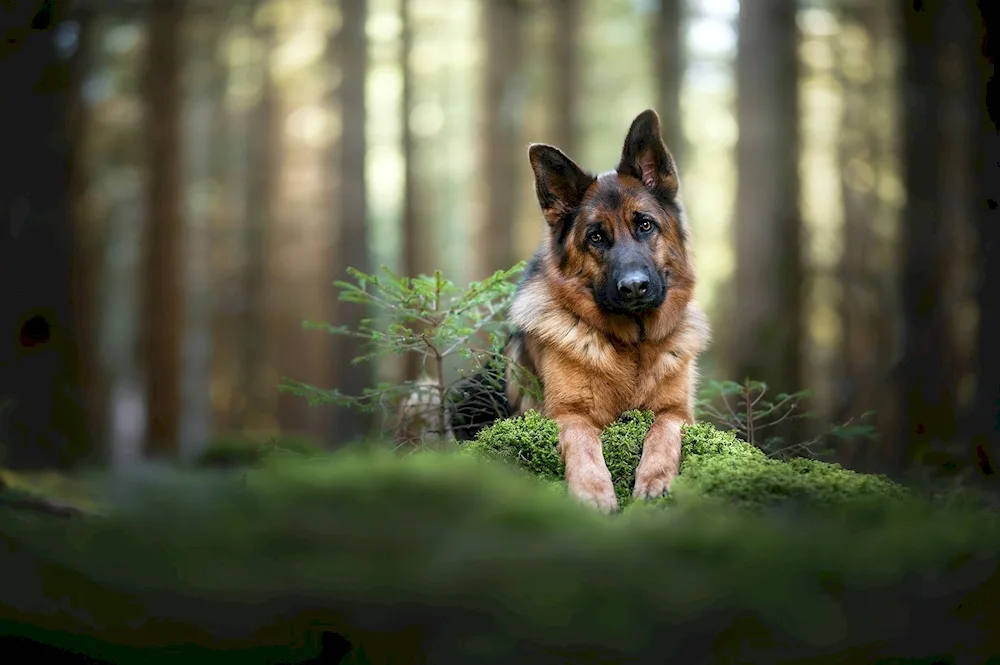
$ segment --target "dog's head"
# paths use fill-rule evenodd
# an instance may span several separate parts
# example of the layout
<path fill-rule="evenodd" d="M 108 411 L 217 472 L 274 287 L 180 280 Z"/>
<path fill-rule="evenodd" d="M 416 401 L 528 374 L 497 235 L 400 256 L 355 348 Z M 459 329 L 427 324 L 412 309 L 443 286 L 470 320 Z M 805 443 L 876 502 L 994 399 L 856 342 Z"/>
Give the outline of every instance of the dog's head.
<path fill-rule="evenodd" d="M 538 200 L 549 228 L 550 257 L 561 275 L 577 282 L 591 292 L 597 305 L 608 314 L 639 316 L 662 307 L 672 287 L 694 283 L 688 259 L 686 224 L 679 196 L 679 181 L 673 159 L 662 141 L 658 116 L 650 109 L 635 117 L 627 134 L 618 166 L 615 170 L 596 176 L 585 171 L 557 148 L 542 144 L 531 144 L 529 151 Z"/>

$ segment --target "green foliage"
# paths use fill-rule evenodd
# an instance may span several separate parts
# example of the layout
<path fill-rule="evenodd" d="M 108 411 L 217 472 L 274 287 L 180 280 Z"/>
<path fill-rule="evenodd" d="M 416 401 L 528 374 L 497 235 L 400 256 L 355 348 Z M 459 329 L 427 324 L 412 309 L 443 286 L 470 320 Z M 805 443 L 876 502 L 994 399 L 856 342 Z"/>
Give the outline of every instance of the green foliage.
<path fill-rule="evenodd" d="M 720 431 L 707 422 L 684 427 L 680 473 L 673 486 L 670 501 L 715 501 L 747 508 L 758 509 L 788 503 L 830 506 L 859 501 L 903 498 L 909 495 L 904 488 L 880 476 L 854 473 L 835 464 L 799 458 L 785 461 L 770 458 L 758 448 L 737 438 L 735 431 Z M 533 412 L 520 417 L 502 420 L 480 432 L 476 440 L 463 447 L 472 453 L 506 462 L 546 479 L 563 478 L 563 468 L 557 452 L 558 430 L 556 423 Z M 645 436 L 652 423 L 653 413 L 631 411 L 607 427 L 601 437 L 603 451 L 621 507 L 631 504 L 631 494 Z"/>
<path fill-rule="evenodd" d="M 312 404 L 332 404 L 365 410 L 396 413 L 391 419 L 396 437 L 421 439 L 428 434 L 447 435 L 446 408 L 449 391 L 454 382 L 447 379 L 460 360 L 479 368 L 499 363 L 498 354 L 504 341 L 502 316 L 516 288 L 513 280 L 526 266 L 522 261 L 509 270 L 499 271 L 482 281 L 472 283 L 465 289 L 459 288 L 436 270 L 433 276 L 401 277 L 384 267 L 381 274 L 368 274 L 351 268 L 347 270 L 356 282 L 335 281 L 340 300 L 366 307 L 379 315 L 363 319 L 357 329 L 307 321 L 304 327 L 359 338 L 366 345 L 365 352 L 353 362 L 373 362 L 388 356 L 418 355 L 427 378 L 398 385 L 383 383 L 364 391 L 362 395 L 347 395 L 336 389 L 323 389 L 289 379 L 283 380 L 279 390 L 304 397 Z M 417 433 L 405 431 L 418 422 Z"/>
<path fill-rule="evenodd" d="M 810 392 L 805 390 L 789 394 L 784 392 L 768 399 L 768 386 L 763 382 L 748 379 L 741 383 L 730 381 L 711 381 L 701 391 L 696 407 L 698 420 L 707 420 L 722 428 L 735 430 L 741 438 L 764 451 L 768 456 L 785 459 L 799 456 L 819 459 L 831 457 L 838 441 L 874 441 L 877 437 L 875 427 L 865 422 L 873 416 L 875 412 L 868 412 L 843 424 L 826 426 L 821 434 L 796 443 L 788 443 L 783 436 L 773 434 L 780 425 L 802 420 L 816 420 L 816 414 L 802 409 L 803 402 L 810 397 Z"/>
<path fill-rule="evenodd" d="M 955 645 L 984 656 L 1000 651 L 1000 639 L 984 619 L 1000 590 L 1000 521 L 995 513 L 901 502 L 881 513 L 812 509 L 804 518 L 676 500 L 669 510 L 632 511 L 609 520 L 521 473 L 467 456 L 428 451 L 402 457 L 379 451 L 352 452 L 305 460 L 290 458 L 238 475 L 180 471 L 142 488 L 101 519 L 28 519 L 21 513 L 0 509 L 0 567 L 9 574 L 0 609 L 0 633 L 19 630 L 29 621 L 97 657 L 119 662 L 155 662 L 156 654 L 133 651 L 134 645 L 177 645 L 198 662 L 216 660 L 212 650 L 259 648 L 259 653 L 244 652 L 239 662 L 297 662 L 314 655 L 317 631 L 333 629 L 378 662 L 410 662 L 419 655 L 431 662 L 874 662 L 882 658 L 926 658 L 954 653 Z M 728 432 L 715 434 L 708 425 L 689 428 L 685 439 L 689 457 L 762 456 Z"/>

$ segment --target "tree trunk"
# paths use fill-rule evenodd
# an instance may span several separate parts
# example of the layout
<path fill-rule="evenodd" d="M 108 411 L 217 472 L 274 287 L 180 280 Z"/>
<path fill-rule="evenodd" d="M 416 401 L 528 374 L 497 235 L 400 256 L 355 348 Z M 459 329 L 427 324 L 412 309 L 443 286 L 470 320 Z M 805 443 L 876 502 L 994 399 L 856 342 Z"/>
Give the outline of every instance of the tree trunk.
<path fill-rule="evenodd" d="M 188 165 L 187 197 L 189 221 L 185 261 L 187 289 L 183 351 L 182 404 L 180 430 L 180 454 L 183 459 L 191 459 L 199 454 L 212 433 L 211 389 L 212 373 L 212 312 L 213 306 L 212 251 L 212 233 L 218 202 L 214 180 L 222 147 L 215 136 L 217 116 L 224 105 L 226 86 L 226 71 L 219 59 L 218 46 L 223 33 L 222 24 L 224 16 L 214 11 L 199 15 L 189 31 L 191 52 L 195 55 L 191 74 L 192 86 L 191 102 L 185 117 Z"/>
<path fill-rule="evenodd" d="M 976 295 L 979 312 L 977 351 L 977 385 L 969 415 L 968 426 L 979 471 L 995 484 L 1000 478 L 1000 344 L 1000 309 L 996 305 L 1000 287 L 1000 182 L 1000 81 L 994 72 L 997 40 L 993 38 L 974 54 L 979 76 L 976 81 L 977 105 L 970 107 L 979 109 L 979 129 L 981 138 L 975 172 L 979 174 L 976 219 L 978 229 L 979 271 Z M 977 35 L 977 45 L 986 40 L 981 23 Z M 985 25 L 988 12 L 984 3 L 980 7 Z M 997 12 L 995 4 L 991 10 L 995 19 Z"/>
<path fill-rule="evenodd" d="M 766 382 L 775 392 L 801 390 L 800 350 L 802 338 L 802 303 L 803 273 L 800 244 L 798 110 L 798 70 L 796 4 L 785 0 L 757 0 L 740 4 L 737 68 L 737 113 L 739 135 L 736 152 L 738 183 L 734 220 L 736 262 L 732 319 L 723 338 L 724 365 L 728 378 L 739 381 L 747 377 Z"/>
<path fill-rule="evenodd" d="M 247 164 L 250 154 L 251 133 L 249 116 L 252 110 L 228 97 L 215 118 L 214 138 L 220 148 L 218 169 L 225 194 L 223 209 L 216 218 L 213 242 L 213 284 L 217 297 L 213 305 L 212 344 L 213 403 L 215 407 L 216 430 L 229 433 L 242 429 L 242 408 L 241 363 L 243 338 L 240 326 L 245 299 L 243 274 L 238 268 L 246 258 L 243 245 L 245 220 L 247 213 L 250 170 Z M 239 64 L 226 66 L 227 75 L 234 81 L 245 81 L 254 72 L 250 39 L 253 35 L 253 6 L 241 5 L 230 12 L 229 45 L 237 41 L 243 45 Z"/>
<path fill-rule="evenodd" d="M 182 0 L 151 0 L 149 7 L 149 38 L 145 79 L 148 186 L 149 223 L 145 240 L 145 273 L 143 350 L 145 361 L 147 418 L 146 454 L 155 458 L 176 456 L 178 444 L 180 400 L 181 332 L 183 323 L 182 256 L 183 228 L 181 187 L 180 120 L 181 88 L 180 29 L 184 6 Z"/>
<path fill-rule="evenodd" d="M 73 315 L 74 235 L 71 175 L 80 167 L 71 154 L 74 147 L 67 123 L 73 77 L 71 61 L 57 47 L 57 33 L 70 5 L 24 1 L 6 9 L 0 16 L 0 77 L 4 98 L 0 106 L 0 142 L 4 147 L 4 158 L 0 160 L 0 257 L 0 377 L 0 454 L 6 467 L 23 468 L 71 465 L 86 453 L 91 445 L 82 399 L 77 328 L 79 319 Z"/>
<path fill-rule="evenodd" d="M 366 234 L 367 203 L 365 177 L 366 151 L 366 108 L 365 101 L 368 58 L 365 28 L 368 0 L 357 0 L 343 4 L 341 29 L 337 41 L 340 68 L 342 73 L 339 98 L 341 106 L 342 127 L 337 164 L 340 177 L 339 196 L 333 201 L 339 221 L 339 241 L 335 243 L 334 279 L 349 279 L 345 271 L 348 266 L 370 273 L 370 262 Z M 337 387 L 347 394 L 359 395 L 365 388 L 372 387 L 373 374 L 368 364 L 350 362 L 362 352 L 358 340 L 342 336 L 336 340 L 333 358 Z M 334 419 L 332 437 L 335 443 L 343 443 L 367 434 L 369 419 L 361 412 L 342 409 Z M 355 328 L 366 313 L 358 304 L 337 302 L 334 306 L 334 323 Z"/>
<path fill-rule="evenodd" d="M 87 430 L 95 442 L 101 442 L 92 452 L 96 457 L 106 457 L 109 452 L 107 445 L 108 423 L 108 386 L 106 372 L 101 360 L 101 313 L 99 291 L 106 237 L 103 224 L 94 224 L 87 205 L 87 141 L 90 118 L 82 97 L 83 84 L 91 66 L 96 29 L 94 12 L 86 7 L 77 9 L 74 14 L 78 27 L 71 78 L 71 111 L 68 125 L 72 143 L 71 159 L 70 198 L 74 228 L 73 306 L 75 312 L 74 333 L 78 343 L 81 385 L 87 421 Z"/>
<path fill-rule="evenodd" d="M 902 306 L 902 352 L 897 371 L 899 415 L 887 461 L 892 467 L 902 467 L 940 445 L 953 440 L 956 433 L 957 354 L 952 323 L 957 297 L 953 286 L 958 246 L 963 232 L 972 220 L 968 204 L 973 192 L 969 167 L 972 163 L 971 118 L 968 72 L 963 54 L 973 48 L 971 13 L 957 0 L 925 3 L 921 11 L 904 2 L 904 21 L 906 38 L 904 76 L 904 183 L 907 194 L 904 221 L 900 283 Z"/>
<path fill-rule="evenodd" d="M 879 355 L 881 330 L 884 313 L 891 304 L 885 301 L 874 257 L 879 256 L 881 242 L 874 230 L 878 215 L 877 175 L 881 159 L 879 118 L 870 108 L 884 82 L 877 68 L 876 48 L 887 36 L 880 31 L 879 14 L 885 9 L 853 0 L 840 0 L 840 24 L 865 35 L 864 44 L 843 40 L 836 44 L 843 100 L 838 149 L 841 197 L 843 208 L 842 246 L 838 275 L 841 291 L 839 311 L 841 331 L 839 380 L 833 406 L 836 422 L 845 422 L 875 408 L 886 370 L 883 358 Z M 846 442 L 841 461 L 848 465 L 853 460 L 857 442 Z"/>
<path fill-rule="evenodd" d="M 554 145 L 574 159 L 578 159 L 580 130 L 579 125 L 580 89 L 580 60 L 582 17 L 582 0 L 554 0 L 552 9 L 553 27 L 551 38 L 551 54 L 553 71 L 552 128 L 550 133 Z"/>
<path fill-rule="evenodd" d="M 240 321 L 240 388 L 243 392 L 237 421 L 244 430 L 266 429 L 274 421 L 277 395 L 277 379 L 274 375 L 269 331 L 269 251 L 276 214 L 276 195 L 280 130 L 278 126 L 277 92 L 272 71 L 272 61 L 276 35 L 274 26 L 270 25 L 261 29 L 257 35 L 263 58 L 256 67 L 260 83 L 260 96 L 249 117 L 246 205 L 243 230 L 245 255 L 243 267 L 242 310 Z"/>
<path fill-rule="evenodd" d="M 498 270 L 510 268 L 517 260 L 515 252 L 515 221 L 517 216 L 518 186 L 522 163 L 526 160 L 519 130 L 522 118 L 522 98 L 521 83 L 523 43 L 522 26 L 523 0 L 484 0 L 482 12 L 482 30 L 485 40 L 485 73 L 482 124 L 483 150 L 479 176 L 482 182 L 480 226 L 478 230 L 478 264 L 475 278 L 482 278 Z"/>
<path fill-rule="evenodd" d="M 433 271 L 430 261 L 431 243 L 427 242 L 430 232 L 420 214 L 419 197 L 419 187 L 416 165 L 418 157 L 410 121 L 414 105 L 413 97 L 414 75 L 412 66 L 413 36 L 412 18 L 409 0 L 400 0 L 400 14 L 402 27 L 400 43 L 400 64 L 402 76 L 401 121 L 401 145 L 404 164 L 404 186 L 402 206 L 403 250 L 403 275 L 415 277 L 422 273 L 429 274 Z M 424 368 L 423 358 L 416 353 L 408 353 L 404 358 L 404 380 L 418 380 Z M 419 329 L 419 323 L 414 325 Z"/>
<path fill-rule="evenodd" d="M 674 159 L 683 175 L 685 141 L 683 132 L 680 97 L 684 71 L 683 0 L 659 0 L 652 38 L 657 92 L 657 111 L 661 119 L 661 131 Z"/>

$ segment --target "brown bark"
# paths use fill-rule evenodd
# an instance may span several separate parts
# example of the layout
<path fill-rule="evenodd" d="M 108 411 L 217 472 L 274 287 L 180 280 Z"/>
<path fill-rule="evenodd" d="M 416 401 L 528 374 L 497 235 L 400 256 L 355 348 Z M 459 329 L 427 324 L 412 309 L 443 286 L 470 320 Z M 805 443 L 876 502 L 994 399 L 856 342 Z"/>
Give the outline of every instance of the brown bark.
<path fill-rule="evenodd" d="M 657 92 L 657 110 L 661 120 L 661 130 L 664 140 L 669 147 L 676 164 L 683 170 L 685 146 L 682 124 L 680 96 L 684 70 L 683 19 L 684 2 L 680 0 L 659 0 L 656 20 L 653 25 L 652 39 Z"/>
<path fill-rule="evenodd" d="M 524 45 L 522 30 L 523 0 L 483 0 L 482 29 L 485 41 L 485 74 L 481 134 L 483 138 L 482 163 L 479 173 L 482 185 L 480 226 L 476 243 L 479 262 L 474 277 L 482 278 L 496 271 L 509 268 L 516 262 L 514 225 L 517 213 L 520 167 L 525 159 L 519 130 L 521 121 L 521 93 L 519 89 Z"/>
<path fill-rule="evenodd" d="M 802 295 L 803 273 L 800 245 L 798 103 L 798 60 L 795 4 L 780 0 L 757 0 L 740 4 L 737 68 L 737 113 L 739 135 L 736 152 L 738 183 L 734 219 L 736 262 L 731 319 L 722 336 L 725 378 L 741 381 L 745 378 L 764 381 L 776 392 L 801 390 Z"/>
<path fill-rule="evenodd" d="M 339 241 L 335 243 L 334 279 L 350 279 L 346 272 L 348 266 L 370 273 L 366 226 L 367 202 L 365 179 L 366 149 L 366 117 L 365 96 L 368 59 L 365 25 L 367 14 L 367 0 L 343 3 L 341 29 L 337 39 L 336 50 L 342 74 L 339 95 L 341 107 L 342 129 L 336 161 L 340 179 L 339 192 L 333 202 L 339 224 Z M 348 394 L 359 395 L 365 388 L 372 387 L 373 376 L 369 364 L 350 362 L 361 353 L 359 342 L 351 337 L 336 338 L 333 356 L 333 368 L 338 388 Z M 364 413 L 342 408 L 334 417 L 332 439 L 339 444 L 367 434 L 369 420 Z M 367 313 L 357 304 L 336 302 L 334 306 L 334 324 L 355 327 Z"/>
<path fill-rule="evenodd" d="M 580 89 L 580 48 L 582 21 L 582 0 L 556 0 L 552 3 L 553 27 L 551 35 L 551 54 L 553 70 L 552 101 L 552 143 L 569 156 L 578 159 L 580 129 L 579 124 Z"/>
<path fill-rule="evenodd" d="M 146 451 L 150 457 L 172 457 L 176 455 L 178 443 L 180 398 L 180 349 L 183 311 L 182 264 L 183 225 L 181 207 L 180 103 L 181 97 L 180 30 L 184 3 L 180 0 L 151 0 L 149 7 L 149 36 L 145 84 L 149 219 L 145 243 L 145 269 L 143 354 L 145 360 L 147 420 Z"/>

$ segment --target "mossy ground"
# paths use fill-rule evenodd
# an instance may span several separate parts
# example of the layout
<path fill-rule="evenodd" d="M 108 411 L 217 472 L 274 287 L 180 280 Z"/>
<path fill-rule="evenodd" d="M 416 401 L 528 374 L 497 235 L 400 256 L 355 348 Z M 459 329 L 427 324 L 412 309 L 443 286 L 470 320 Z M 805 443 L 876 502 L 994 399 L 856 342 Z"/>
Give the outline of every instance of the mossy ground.
<path fill-rule="evenodd" d="M 65 644 L 113 662 L 227 662 L 219 649 L 242 649 L 230 662 L 296 662 L 315 654 L 315 634 L 334 630 L 352 643 L 357 662 L 500 663 L 589 662 L 874 662 L 887 657 L 979 661 L 1000 652 L 995 600 L 1000 594 L 1000 519 L 996 513 L 917 501 L 880 501 L 876 512 L 842 498 L 903 493 L 898 486 L 831 466 L 773 463 L 734 437 L 700 425 L 686 430 L 685 459 L 669 510 L 632 510 L 609 520 L 566 496 L 553 444 L 554 424 L 534 416 L 499 424 L 468 449 L 513 462 L 521 471 L 466 455 L 428 451 L 403 457 L 373 450 L 317 455 L 268 456 L 244 471 L 176 470 L 150 481 L 104 493 L 111 511 L 101 518 L 62 519 L 0 508 L 0 634 L 15 632 Z M 618 485 L 629 490 L 647 419 L 632 413 L 605 433 L 605 445 Z M 778 505 L 798 496 L 807 515 L 738 508 Z M 136 651 L 150 645 L 170 646 L 174 652 Z"/>
<path fill-rule="evenodd" d="M 824 506 L 860 501 L 907 498 L 907 489 L 881 476 L 856 473 L 833 464 L 803 458 L 786 462 L 769 458 L 757 448 L 737 438 L 733 432 L 719 431 L 709 424 L 700 423 L 683 428 L 681 473 L 672 488 L 671 497 L 662 503 L 699 500 L 716 501 L 749 508 L 765 508 L 788 502 Z M 558 425 L 534 412 L 502 421 L 481 431 L 476 440 L 465 445 L 466 452 L 507 462 L 549 480 L 562 479 L 563 469 L 556 448 L 558 440 Z M 645 436 L 652 423 L 652 413 L 631 411 L 607 427 L 601 437 L 604 455 L 622 508 L 632 504 L 631 494 Z"/>

